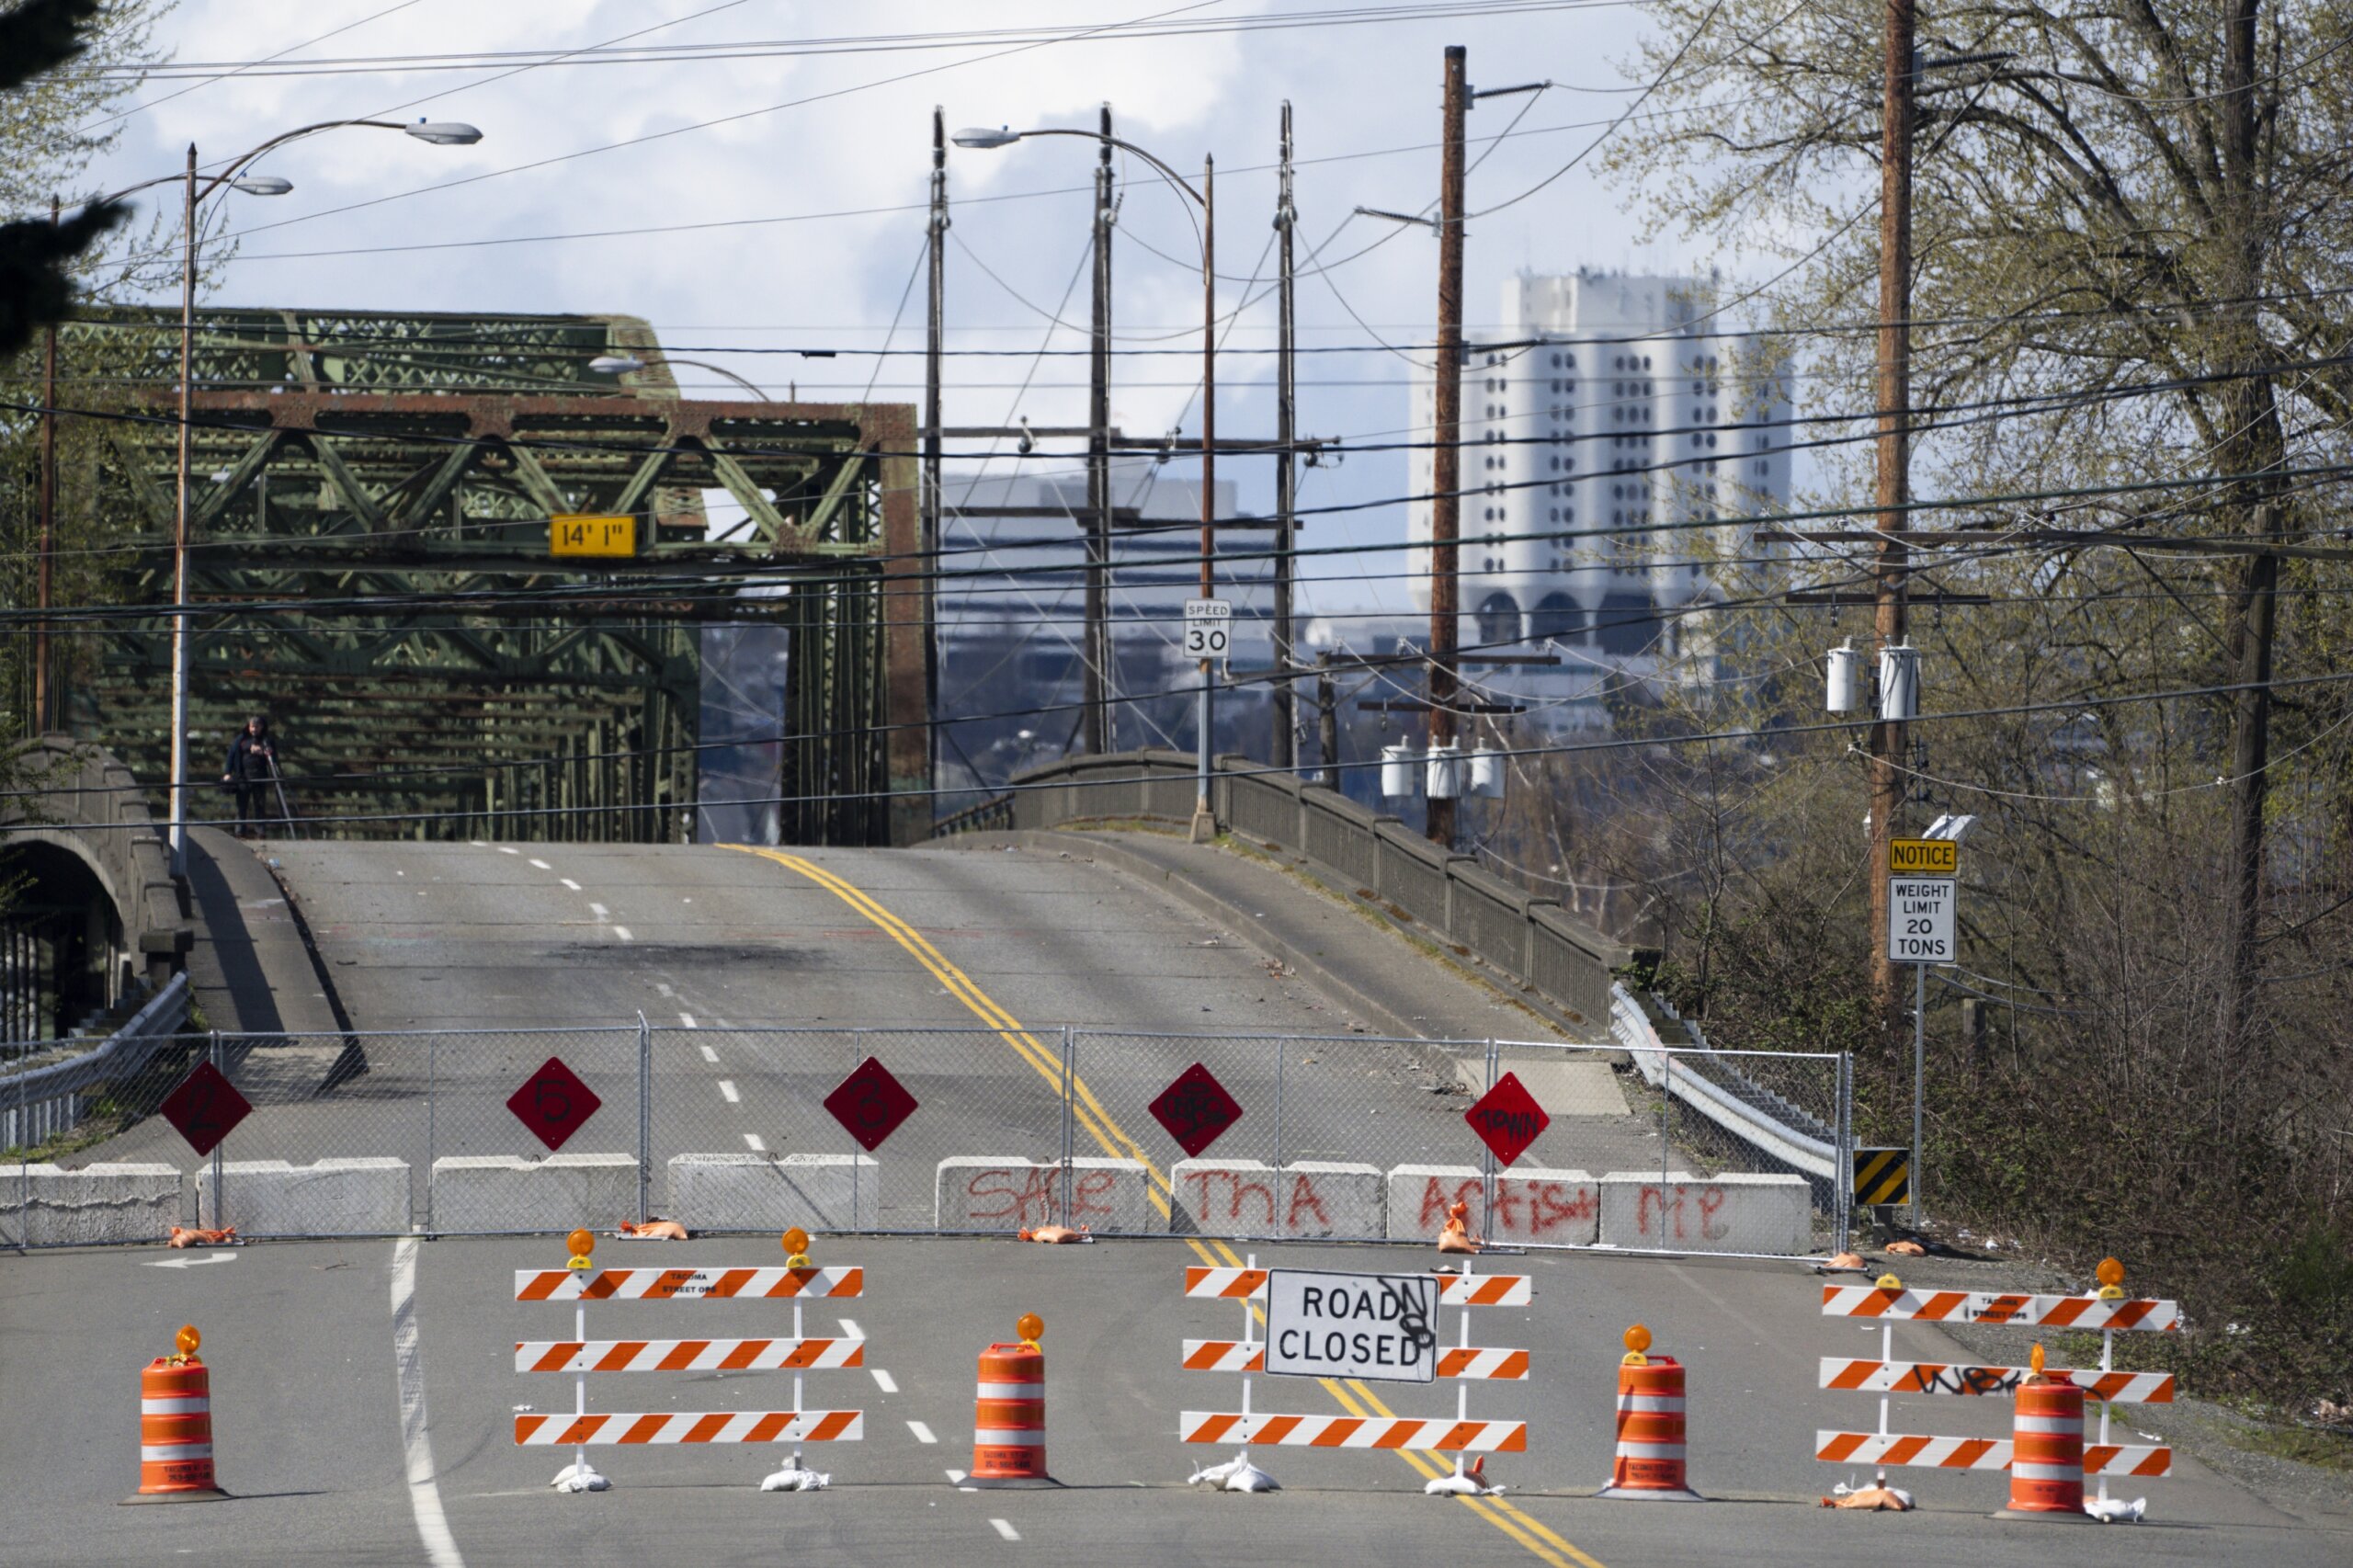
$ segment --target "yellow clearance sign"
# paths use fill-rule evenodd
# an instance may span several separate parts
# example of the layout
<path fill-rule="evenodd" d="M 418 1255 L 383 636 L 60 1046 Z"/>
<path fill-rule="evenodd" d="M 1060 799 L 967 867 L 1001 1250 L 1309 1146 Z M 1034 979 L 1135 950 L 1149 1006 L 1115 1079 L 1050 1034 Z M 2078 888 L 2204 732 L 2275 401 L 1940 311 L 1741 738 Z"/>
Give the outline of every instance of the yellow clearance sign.
<path fill-rule="evenodd" d="M 552 557 L 628 558 L 636 555 L 636 520 L 633 516 L 556 515 L 551 517 L 550 547 Z"/>
<path fill-rule="evenodd" d="M 1890 841 L 1889 875 L 1896 876 L 1956 877 L 1958 870 L 1958 844 L 1948 840 L 1897 838 Z"/>

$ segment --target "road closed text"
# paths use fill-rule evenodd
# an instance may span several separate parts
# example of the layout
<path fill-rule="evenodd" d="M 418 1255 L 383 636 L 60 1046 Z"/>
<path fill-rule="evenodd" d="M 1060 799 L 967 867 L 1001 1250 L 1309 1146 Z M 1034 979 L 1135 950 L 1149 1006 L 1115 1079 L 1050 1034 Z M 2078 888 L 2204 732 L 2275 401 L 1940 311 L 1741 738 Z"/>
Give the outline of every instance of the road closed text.
<path fill-rule="evenodd" d="M 1431 1382 L 1436 1375 L 1437 1280 L 1427 1276 L 1337 1274 L 1316 1271 L 1273 1270 L 1268 1278 L 1267 1370 L 1271 1374 Z"/>

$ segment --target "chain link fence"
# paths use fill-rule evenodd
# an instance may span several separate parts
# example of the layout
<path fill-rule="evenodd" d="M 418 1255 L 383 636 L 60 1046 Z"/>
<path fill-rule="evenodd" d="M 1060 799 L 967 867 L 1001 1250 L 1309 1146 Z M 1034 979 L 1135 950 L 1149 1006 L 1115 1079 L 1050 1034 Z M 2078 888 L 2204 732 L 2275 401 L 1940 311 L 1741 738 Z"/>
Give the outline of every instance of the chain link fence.
<path fill-rule="evenodd" d="M 241 1237 L 540 1233 L 669 1217 L 695 1231 L 995 1234 L 1048 1224 L 1083 1226 L 1099 1237 L 1191 1233 L 1247 1240 L 1430 1241 L 1454 1214 L 1493 1244 L 1797 1255 L 1843 1244 L 1849 1094 L 1843 1058 L 1712 1051 L 1638 1035 L 1616 1048 L 1517 1041 L 1129 1032 L 1089 1029 L 650 1028 L 642 1021 L 618 1028 L 540 1030 L 170 1037 L 119 1081 L 86 1085 L 81 1113 L 55 1138 L 12 1134 L 0 1172 L 0 1242 L 20 1247 L 158 1239 L 171 1224 L 234 1227 Z M 204 1157 L 160 1113 L 166 1096 L 209 1061 L 254 1108 Z M 1507 1165 L 1489 1151 L 1466 1113 L 1509 1075 L 1549 1119 Z M 0 1117 L 30 1135 L 43 1119 L 0 1080 Z M 552 1153 L 525 1115 L 564 1134 Z"/>

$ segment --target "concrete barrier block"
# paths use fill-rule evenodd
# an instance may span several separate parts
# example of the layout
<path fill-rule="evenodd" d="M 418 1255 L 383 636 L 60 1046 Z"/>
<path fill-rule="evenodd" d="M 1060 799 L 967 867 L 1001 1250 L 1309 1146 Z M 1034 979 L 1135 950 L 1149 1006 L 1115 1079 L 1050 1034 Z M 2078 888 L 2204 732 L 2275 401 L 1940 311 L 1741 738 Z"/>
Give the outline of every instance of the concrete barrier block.
<path fill-rule="evenodd" d="M 282 1160 L 225 1161 L 222 1166 L 222 1199 L 216 1214 L 210 1173 L 200 1173 L 194 1180 L 200 1224 L 209 1228 L 225 1224 L 235 1227 L 242 1237 L 398 1234 L 408 1233 L 411 1223 L 410 1165 L 395 1157 L 324 1159 L 309 1165 L 295 1165 Z"/>
<path fill-rule="evenodd" d="M 763 1154 L 729 1153 L 680 1154 L 668 1161 L 670 1199 L 666 1213 L 692 1231 L 737 1231 L 779 1233 L 794 1226 L 815 1231 L 845 1231 L 876 1223 L 880 1198 L 879 1162 L 865 1154 Z"/>
<path fill-rule="evenodd" d="M 1171 1229 L 1190 1229 L 1207 1234 L 1242 1234 L 1299 1239 L 1381 1237 L 1384 1223 L 1384 1173 L 1370 1165 L 1298 1161 L 1279 1171 L 1258 1161 L 1196 1159 L 1178 1162 L 1170 1169 L 1176 1202 L 1171 1216 Z"/>
<path fill-rule="evenodd" d="M 1605 1245 L 1630 1248 L 1801 1256 L 1812 1251 L 1812 1212 L 1809 1184 L 1799 1176 L 1733 1173 L 1707 1179 L 1671 1171 L 1663 1183 L 1657 1173 L 1611 1172 L 1600 1178 L 1600 1241 Z"/>
<path fill-rule="evenodd" d="M 1459 1200 L 1468 1204 L 1471 1227 L 1489 1240 L 1515 1244 L 1591 1245 L 1598 1237 L 1600 1206 L 1599 1186 L 1586 1171 L 1522 1166 L 1497 1175 L 1493 1221 L 1484 1219 L 1481 1171 L 1470 1166 L 1402 1165 L 1390 1171 L 1387 1181 L 1387 1235 L 1393 1241 L 1434 1242 L 1444 1227 L 1449 1206 Z"/>
<path fill-rule="evenodd" d="M 540 1161 L 509 1156 L 451 1156 L 436 1159 L 431 1171 L 432 1226 L 438 1233 L 502 1232 L 566 1233 L 576 1226 L 602 1230 L 638 1215 L 638 1166 L 634 1155 L 617 1153 L 555 1153 Z"/>
<path fill-rule="evenodd" d="M 1059 1163 L 1038 1164 L 1027 1160 L 961 1156 L 942 1160 L 938 1166 L 936 1221 L 940 1229 L 1009 1233 L 1050 1222 L 1083 1226 L 1098 1234 L 1154 1234 L 1163 1228 L 1150 1202 L 1150 1180 L 1146 1166 L 1139 1161 L 1097 1157 L 1074 1158 L 1069 1213 L 1062 1212 L 1062 1171 Z"/>
<path fill-rule="evenodd" d="M 0 1238 L 13 1244 L 36 1246 L 92 1244 L 162 1241 L 172 1225 L 186 1222 L 185 1178 L 172 1165 L 157 1163 L 102 1163 L 70 1170 L 47 1163 L 7 1171 L 0 1193 Z"/>

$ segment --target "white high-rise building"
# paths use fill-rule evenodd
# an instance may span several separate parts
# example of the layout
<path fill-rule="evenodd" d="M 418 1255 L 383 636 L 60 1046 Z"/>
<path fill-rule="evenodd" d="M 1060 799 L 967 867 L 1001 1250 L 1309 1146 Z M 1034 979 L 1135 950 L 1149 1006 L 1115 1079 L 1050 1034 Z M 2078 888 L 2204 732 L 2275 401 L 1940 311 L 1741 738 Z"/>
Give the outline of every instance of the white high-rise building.
<path fill-rule="evenodd" d="M 1577 662 L 1632 663 L 1682 678 L 1710 678 L 1711 617 L 1673 613 L 1714 591 L 1706 567 L 1690 563 L 1711 532 L 1719 545 L 1742 543 L 1741 517 L 1786 509 L 1790 490 L 1788 369 L 1752 335 L 1725 332 L 1709 312 L 1712 284 L 1703 279 L 1580 271 L 1571 276 L 1520 275 L 1506 283 L 1500 330 L 1466 335 L 1461 423 L 1460 641 L 1466 649 L 1548 637 L 1566 651 L 1586 650 Z M 1414 426 L 1423 441 L 1435 426 L 1435 376 L 1425 369 L 1413 385 Z M 1423 496 L 1434 490 L 1434 452 L 1415 451 L 1410 491 Z M 1431 538 L 1431 503 L 1409 502 L 1409 538 Z M 1723 518 L 1732 537 L 1688 525 Z M 1415 582 L 1416 603 L 1427 608 L 1429 578 Z"/>

